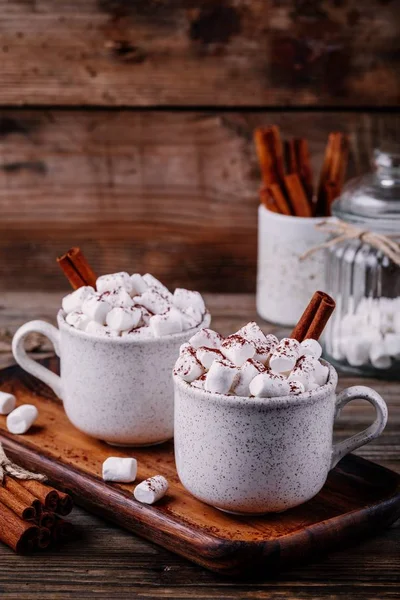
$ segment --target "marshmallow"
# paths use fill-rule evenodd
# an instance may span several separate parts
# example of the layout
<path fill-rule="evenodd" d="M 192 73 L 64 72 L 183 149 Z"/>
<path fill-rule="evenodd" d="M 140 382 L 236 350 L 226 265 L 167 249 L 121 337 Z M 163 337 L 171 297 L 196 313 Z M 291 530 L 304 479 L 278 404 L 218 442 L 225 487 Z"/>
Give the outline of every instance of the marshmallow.
<path fill-rule="evenodd" d="M 145 480 L 135 487 L 134 491 L 134 495 L 135 499 L 142 503 L 149 504 L 153 504 L 157 501 L 161 499 L 166 493 L 168 489 L 168 482 L 165 477 L 159 475 L 155 476 Z"/>
<path fill-rule="evenodd" d="M 400 306 L 398 312 L 394 314 L 393 319 L 393 328 L 395 332 L 400 334 Z"/>
<path fill-rule="evenodd" d="M 277 345 L 270 358 L 269 365 L 272 371 L 279 373 L 290 371 L 293 369 L 300 354 L 300 345 L 297 340 L 290 338 L 283 338 L 278 345 Z"/>
<path fill-rule="evenodd" d="M 149 320 L 149 324 L 153 333 L 155 337 L 159 337 L 172 334 L 181 332 L 183 329 L 183 325 L 182 318 L 179 311 L 173 307 L 170 307 L 165 313 L 161 314 L 156 314 L 152 316 Z"/>
<path fill-rule="evenodd" d="M 322 348 L 317 340 L 310 338 L 312 339 L 307 339 L 300 343 L 300 354 L 312 356 L 317 359 L 321 358 L 322 352 Z"/>
<path fill-rule="evenodd" d="M 180 346 L 179 352 L 179 356 L 183 355 L 187 351 L 193 352 L 193 350 L 190 343 L 186 342 Z"/>
<path fill-rule="evenodd" d="M 265 335 L 260 328 L 255 322 L 250 322 L 234 334 L 242 337 L 253 344 L 256 350 L 254 357 L 256 360 L 265 364 L 272 353 L 278 344 L 278 340 L 275 335 L 271 334 Z"/>
<path fill-rule="evenodd" d="M 0 414 L 3 415 L 7 415 L 12 412 L 15 408 L 16 404 L 16 400 L 15 396 L 10 393 L 0 391 Z"/>
<path fill-rule="evenodd" d="M 102 470 L 102 476 L 104 481 L 108 481 L 126 483 L 131 483 L 136 479 L 137 473 L 137 462 L 135 458 L 108 457 L 103 463 Z"/>
<path fill-rule="evenodd" d="M 137 327 L 140 321 L 142 314 L 140 309 L 133 306 L 128 308 L 118 307 L 113 308 L 106 316 L 106 322 L 109 327 L 113 330 L 119 332 Z"/>
<path fill-rule="evenodd" d="M 193 307 L 189 307 L 183 311 L 180 311 L 182 316 L 183 324 L 185 330 L 191 329 L 199 325 L 203 321 L 203 316 L 197 309 Z"/>
<path fill-rule="evenodd" d="M 122 331 L 120 336 L 124 337 L 128 336 L 130 339 L 134 339 L 136 341 L 140 341 L 144 340 L 155 339 L 150 327 L 145 326 L 134 328 L 126 331 Z"/>
<path fill-rule="evenodd" d="M 118 287 L 124 288 L 128 293 L 132 291 L 132 286 L 131 279 L 128 273 L 124 272 L 119 272 L 112 274 L 107 274 L 99 277 L 96 281 L 96 288 L 99 293 L 102 293 L 106 291 L 111 291 Z"/>
<path fill-rule="evenodd" d="M 231 361 L 235 366 L 239 367 L 243 365 L 246 360 L 253 357 L 255 353 L 255 349 L 253 344 L 242 337 L 238 335 L 234 334 L 225 339 L 220 348 L 221 351 L 227 359 Z"/>
<path fill-rule="evenodd" d="M 250 394 L 256 397 L 278 397 L 288 395 L 290 392 L 290 386 L 287 380 L 283 376 L 269 371 L 266 371 L 256 376 L 251 382 L 249 386 Z"/>
<path fill-rule="evenodd" d="M 193 348 L 197 349 L 201 347 L 214 348 L 219 349 L 224 339 L 220 334 L 208 328 L 204 328 L 199 331 L 193 336 L 189 339 L 189 343 Z"/>
<path fill-rule="evenodd" d="M 185 381 L 189 382 L 189 383 L 200 377 L 205 371 L 201 363 L 197 359 L 195 355 L 194 350 L 188 349 L 180 355 L 176 363 L 174 373 L 179 376 Z"/>
<path fill-rule="evenodd" d="M 95 321 L 90 321 L 87 326 L 85 332 L 100 337 L 117 337 L 118 333 L 110 329 L 109 327 L 101 325 L 101 324 Z"/>
<path fill-rule="evenodd" d="M 141 317 L 140 326 L 144 326 L 149 325 L 150 319 L 150 318 L 154 315 L 142 306 L 138 307 L 140 308 L 142 314 Z"/>
<path fill-rule="evenodd" d="M 215 393 L 228 394 L 233 384 L 238 372 L 237 368 L 231 363 L 225 359 L 221 360 L 214 360 L 206 376 L 205 385 L 205 390 Z"/>
<path fill-rule="evenodd" d="M 173 299 L 174 304 L 180 309 L 185 311 L 190 308 L 196 309 L 202 316 L 205 312 L 205 304 L 203 299 L 200 293 L 196 291 L 192 291 L 181 288 L 176 288 L 174 292 Z"/>
<path fill-rule="evenodd" d="M 369 358 L 369 354 L 371 346 L 371 341 L 368 337 L 360 335 L 354 335 L 343 339 L 341 347 L 346 357 L 347 362 L 352 366 L 356 367 L 361 366 L 368 363 Z"/>
<path fill-rule="evenodd" d="M 65 319 L 68 324 L 80 330 L 85 330 L 90 321 L 89 317 L 88 317 L 79 311 L 74 311 L 66 315 Z"/>
<path fill-rule="evenodd" d="M 191 386 L 200 389 L 204 389 L 205 385 L 205 383 L 206 375 L 202 375 L 202 376 L 195 380 L 191 383 Z"/>
<path fill-rule="evenodd" d="M 66 296 L 62 300 L 62 307 L 65 312 L 69 313 L 80 310 L 82 306 L 84 300 L 89 296 L 94 294 L 94 289 L 90 286 L 82 286 Z"/>
<path fill-rule="evenodd" d="M 326 366 L 319 362 L 319 360 L 314 358 L 314 367 L 313 376 L 316 383 L 320 386 L 322 386 L 326 384 L 328 379 L 329 374 L 329 370 L 328 366 Z"/>
<path fill-rule="evenodd" d="M 340 324 L 340 331 L 341 335 L 350 335 L 358 333 L 368 326 L 368 316 L 365 314 L 346 314 L 343 318 Z"/>
<path fill-rule="evenodd" d="M 306 390 L 302 382 L 293 380 L 289 382 L 290 392 L 290 394 L 297 395 L 302 393 Z M 317 384 L 311 384 L 316 386 L 314 387 L 318 387 L 318 385 Z"/>
<path fill-rule="evenodd" d="M 131 294 L 132 296 L 136 295 L 140 295 L 146 291 L 148 287 L 147 283 L 145 281 L 141 275 L 137 273 L 133 274 L 132 274 L 130 278 L 131 282 Z"/>
<path fill-rule="evenodd" d="M 98 323 L 104 325 L 106 321 L 106 317 L 108 313 L 112 308 L 110 304 L 96 295 L 89 295 L 84 301 L 82 305 L 82 311 L 90 320 Z"/>
<path fill-rule="evenodd" d="M 160 281 L 150 274 L 146 273 L 142 278 L 149 288 L 152 288 L 156 290 L 170 302 L 174 301 L 173 300 L 173 296 L 166 286 L 161 283 Z"/>
<path fill-rule="evenodd" d="M 385 342 L 381 340 L 381 342 L 371 345 L 369 352 L 369 358 L 373 366 L 378 369 L 388 369 L 391 365 L 391 359 L 387 352 Z"/>
<path fill-rule="evenodd" d="M 223 359 L 223 354 L 218 350 L 214 348 L 201 347 L 197 349 L 196 356 L 205 369 L 209 370 L 212 364 L 215 359 Z"/>
<path fill-rule="evenodd" d="M 6 421 L 8 431 L 14 434 L 23 434 L 27 432 L 37 418 L 38 416 L 38 412 L 37 408 L 33 405 L 25 404 L 20 406 L 8 414 Z"/>
<path fill-rule="evenodd" d="M 246 397 L 250 395 L 250 391 L 249 386 L 251 382 L 257 375 L 265 370 L 265 366 L 260 362 L 254 359 L 248 359 L 241 367 L 238 375 L 235 381 L 232 389 L 237 396 Z"/>
<path fill-rule="evenodd" d="M 400 359 L 400 334 L 392 333 L 386 333 L 384 340 L 385 348 L 388 355 L 393 357 L 396 359 Z"/>
<path fill-rule="evenodd" d="M 168 309 L 170 305 L 167 299 L 162 295 L 155 289 L 151 289 L 146 291 L 140 296 L 135 296 L 133 299 L 135 303 L 140 305 L 144 307 L 149 311 L 155 314 L 160 314 L 165 313 Z"/>
<path fill-rule="evenodd" d="M 296 362 L 296 364 L 291 372 L 288 377 L 288 382 L 300 382 L 304 387 L 306 391 L 309 390 L 310 385 L 315 382 L 315 377 L 316 363 L 321 364 L 317 360 L 310 356 L 306 356 L 302 355 Z"/>
<path fill-rule="evenodd" d="M 131 297 L 127 291 L 123 287 L 118 287 L 113 290 L 109 290 L 104 292 L 100 295 L 101 300 L 108 302 L 112 307 L 129 307 L 135 305 Z"/>

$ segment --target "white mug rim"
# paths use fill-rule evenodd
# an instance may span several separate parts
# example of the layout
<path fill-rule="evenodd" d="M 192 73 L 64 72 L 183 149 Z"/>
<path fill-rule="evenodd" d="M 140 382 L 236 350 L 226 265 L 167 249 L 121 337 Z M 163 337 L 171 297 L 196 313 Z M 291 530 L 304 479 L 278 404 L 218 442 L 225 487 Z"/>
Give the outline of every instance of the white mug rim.
<path fill-rule="evenodd" d="M 328 395 L 336 393 L 336 389 L 338 381 L 338 374 L 332 365 L 325 360 L 321 360 L 322 364 L 329 367 L 329 374 L 327 382 L 323 385 L 314 390 L 304 392 L 297 395 L 290 395 L 268 398 L 236 396 L 209 392 L 200 388 L 194 387 L 174 373 L 173 375 L 174 383 L 178 388 L 185 392 L 189 392 L 194 395 L 204 402 L 211 402 L 228 406 L 240 406 L 244 408 L 249 407 L 259 407 L 264 406 L 271 409 L 280 408 L 291 408 L 295 406 L 303 406 L 312 404 L 327 397 Z"/>
<path fill-rule="evenodd" d="M 291 215 L 287 215 L 271 211 L 262 204 L 260 204 L 259 209 L 267 216 L 278 221 L 289 222 L 306 225 L 315 225 L 324 221 L 330 221 L 334 218 L 330 217 L 302 217 Z"/>
<path fill-rule="evenodd" d="M 61 308 L 57 314 L 57 322 L 60 330 L 63 330 L 74 336 L 75 335 L 84 339 L 94 341 L 97 343 L 103 343 L 110 344 L 114 343 L 126 345 L 139 345 L 161 343 L 182 338 L 182 343 L 186 342 L 191 332 L 195 333 L 198 330 L 209 326 L 211 321 L 211 316 L 208 310 L 204 315 L 202 322 L 193 328 L 185 330 L 181 332 L 158 337 L 131 339 L 135 336 L 128 337 L 130 336 L 101 337 L 76 328 L 69 324 L 65 320 L 65 312 Z"/>

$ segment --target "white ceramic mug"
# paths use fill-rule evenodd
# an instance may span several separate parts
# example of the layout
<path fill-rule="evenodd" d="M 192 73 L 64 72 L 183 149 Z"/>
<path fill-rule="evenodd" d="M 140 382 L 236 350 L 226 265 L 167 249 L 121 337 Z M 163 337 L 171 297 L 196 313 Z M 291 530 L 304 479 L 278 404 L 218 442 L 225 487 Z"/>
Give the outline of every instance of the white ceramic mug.
<path fill-rule="evenodd" d="M 258 514 L 283 511 L 307 501 L 321 490 L 329 472 L 343 456 L 379 436 L 387 423 L 387 408 L 383 399 L 372 389 L 362 386 L 351 387 L 336 396 L 337 374 L 331 365 L 327 384 L 313 391 L 294 396 L 271 398 L 243 398 L 212 393 L 193 387 L 175 375 L 175 456 L 178 475 L 185 488 L 200 500 L 225 511 L 240 514 Z M 334 445 L 332 441 L 334 420 L 340 410 L 353 399 L 365 399 L 376 409 L 376 420 L 365 430 Z"/>
<path fill-rule="evenodd" d="M 325 259 L 323 251 L 319 251 L 303 260 L 300 257 L 309 249 L 326 241 L 328 237 L 326 233 L 316 230 L 314 226 L 323 219 L 288 216 L 272 212 L 260 205 L 258 215 L 258 260 L 257 283 L 257 312 L 263 318 L 274 323 L 286 326 L 294 326 L 298 321 L 309 301 L 316 289 L 325 289 Z"/>
<path fill-rule="evenodd" d="M 198 330 L 211 324 L 208 312 L 199 326 L 190 330 L 162 337 L 138 340 L 128 337 L 96 337 L 73 327 L 66 323 L 61 310 L 57 318 L 59 329 L 44 321 L 31 321 L 19 328 L 14 337 L 12 347 L 15 359 L 21 367 L 51 387 L 63 402 L 67 416 L 76 427 L 90 436 L 118 445 L 148 445 L 160 443 L 173 437 L 173 388 L 171 374 L 181 344 L 187 341 Z M 24 347 L 24 339 L 31 332 L 40 332 L 50 339 L 60 360 L 60 377 L 26 355 Z"/>

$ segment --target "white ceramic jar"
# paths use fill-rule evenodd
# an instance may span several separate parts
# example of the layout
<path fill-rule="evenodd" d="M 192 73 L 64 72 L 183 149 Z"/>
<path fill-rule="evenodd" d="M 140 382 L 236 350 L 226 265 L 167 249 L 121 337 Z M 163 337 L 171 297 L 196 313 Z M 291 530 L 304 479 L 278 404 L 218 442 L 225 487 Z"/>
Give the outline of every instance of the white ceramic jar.
<path fill-rule="evenodd" d="M 257 287 L 257 312 L 263 318 L 274 323 L 286 326 L 294 326 L 300 317 L 314 292 L 318 289 L 325 289 L 325 261 L 323 252 L 317 252 L 302 260 L 301 256 L 309 249 L 326 241 L 328 236 L 314 227 L 324 219 L 287 216 L 272 212 L 260 204 L 258 216 L 258 264 Z"/>

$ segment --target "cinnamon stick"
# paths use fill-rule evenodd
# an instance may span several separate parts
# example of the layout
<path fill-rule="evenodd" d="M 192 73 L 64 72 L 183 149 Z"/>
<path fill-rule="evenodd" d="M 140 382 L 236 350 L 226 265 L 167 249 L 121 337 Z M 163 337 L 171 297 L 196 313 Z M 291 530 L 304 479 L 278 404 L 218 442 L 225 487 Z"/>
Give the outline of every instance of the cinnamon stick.
<path fill-rule="evenodd" d="M 296 138 L 294 142 L 297 166 L 300 179 L 310 204 L 312 204 L 314 195 L 313 180 L 313 174 L 307 140 L 304 138 Z"/>
<path fill-rule="evenodd" d="M 0 501 L 0 541 L 1 541 L 10 547 L 16 552 L 20 554 L 26 554 L 30 552 L 35 548 L 38 539 L 39 529 L 36 525 L 31 522 L 23 520 L 18 516 L 9 508 Z"/>
<path fill-rule="evenodd" d="M 10 509 L 20 518 L 24 520 L 31 520 L 35 519 L 36 513 L 35 508 L 26 502 L 24 502 L 18 497 L 12 493 L 4 487 L 0 485 L 0 502 Z"/>
<path fill-rule="evenodd" d="M 54 526 L 55 522 L 55 517 L 54 513 L 46 511 L 42 511 L 37 520 L 37 523 L 41 529 L 42 528 L 50 529 Z"/>
<path fill-rule="evenodd" d="M 267 189 L 273 200 L 274 204 L 277 208 L 279 213 L 287 215 L 292 215 L 289 205 L 287 201 L 280 185 L 276 183 L 272 183 Z"/>
<path fill-rule="evenodd" d="M 274 158 L 270 150 L 268 138 L 265 132 L 265 129 L 259 128 L 254 131 L 254 139 L 256 150 L 258 156 L 260 167 L 262 180 L 265 185 L 269 185 L 276 182 L 277 178 L 275 173 Z"/>
<path fill-rule="evenodd" d="M 8 491 L 15 496 L 27 506 L 34 507 L 36 516 L 40 512 L 41 508 L 41 503 L 39 499 L 35 496 L 27 489 L 22 485 L 22 481 L 17 481 L 11 477 L 7 476 L 4 482 L 4 488 Z"/>
<path fill-rule="evenodd" d="M 59 495 L 57 490 L 38 481 L 34 480 L 23 480 L 20 484 L 41 502 L 49 511 L 55 512 L 58 504 L 59 499 Z"/>
<path fill-rule="evenodd" d="M 318 340 L 335 307 L 335 301 L 327 294 L 321 291 L 317 291 L 313 296 L 290 336 L 290 337 L 302 342 L 303 340 L 312 338 Z"/>
<path fill-rule="evenodd" d="M 286 171 L 290 174 L 295 173 L 299 174 L 299 170 L 297 160 L 295 141 L 296 140 L 292 139 L 284 142 L 285 159 L 286 165 Z"/>
<path fill-rule="evenodd" d="M 71 285 L 75 289 L 84 286 L 91 286 L 95 288 L 96 280 L 96 276 L 79 247 L 72 247 L 67 253 L 62 256 L 57 258 L 57 261 Z"/>
<path fill-rule="evenodd" d="M 263 205 L 270 211 L 272 212 L 279 213 L 280 212 L 276 204 L 269 191 L 268 187 L 262 187 L 260 190 L 260 200 Z"/>
<path fill-rule="evenodd" d="M 73 507 L 73 502 L 72 497 L 67 493 L 63 493 L 65 492 L 58 491 L 59 499 L 57 506 L 56 512 L 60 515 L 63 516 L 67 516 L 72 511 Z"/>
<path fill-rule="evenodd" d="M 51 530 L 45 527 L 41 527 L 39 530 L 38 539 L 37 543 L 39 548 L 44 549 L 46 548 L 50 545 L 52 538 Z"/>
<path fill-rule="evenodd" d="M 284 179 L 286 188 L 294 215 L 301 217 L 312 217 L 312 210 L 310 202 L 308 200 L 300 180 L 296 173 L 291 173 L 293 174 L 286 175 Z"/>
<path fill-rule="evenodd" d="M 55 525 L 52 530 L 52 538 L 58 542 L 65 541 L 72 538 L 74 535 L 75 529 L 73 525 L 68 521 L 66 521 L 57 517 Z"/>

